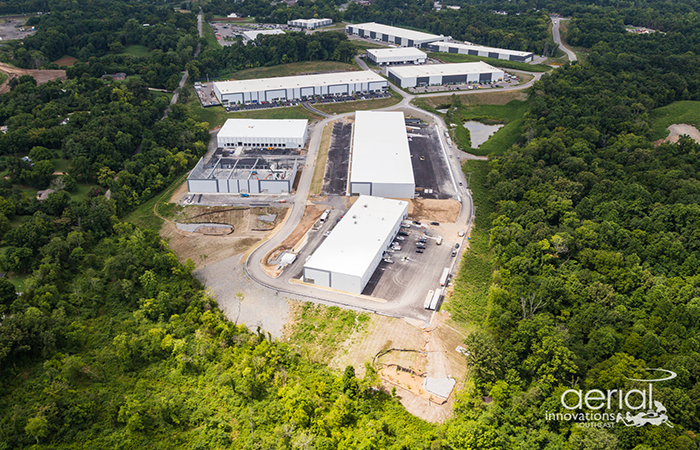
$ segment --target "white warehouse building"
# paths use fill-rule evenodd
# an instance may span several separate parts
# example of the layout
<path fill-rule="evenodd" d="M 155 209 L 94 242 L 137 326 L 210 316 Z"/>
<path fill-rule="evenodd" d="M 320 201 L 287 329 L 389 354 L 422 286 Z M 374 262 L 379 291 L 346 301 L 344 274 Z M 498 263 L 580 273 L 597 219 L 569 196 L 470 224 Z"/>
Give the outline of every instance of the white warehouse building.
<path fill-rule="evenodd" d="M 408 202 L 361 195 L 329 235 L 305 263 L 303 267 L 303 282 L 357 294 L 361 294 L 401 226 L 402 222 L 408 215 Z"/>
<path fill-rule="evenodd" d="M 426 50 L 432 52 L 452 53 L 469 55 L 492 58 L 511 61 L 523 62 L 527 63 L 532 61 L 534 57 L 534 53 L 488 47 L 471 44 L 465 44 L 450 42 L 435 42 L 427 45 Z"/>
<path fill-rule="evenodd" d="M 347 25 L 345 29 L 346 33 L 398 45 L 402 47 L 414 47 L 421 48 L 429 43 L 439 41 L 449 40 L 449 37 L 395 27 L 372 22 L 363 24 Z"/>
<path fill-rule="evenodd" d="M 333 23 L 332 19 L 326 18 L 321 19 L 303 19 L 291 20 L 286 23 L 290 26 L 305 29 L 314 29 L 329 26 Z"/>
<path fill-rule="evenodd" d="M 362 111 L 356 111 L 351 152 L 350 195 L 368 195 L 393 198 L 413 198 L 415 191 L 415 180 L 412 165 L 404 116 L 402 112 Z"/>
<path fill-rule="evenodd" d="M 281 148 L 299 149 L 304 147 L 308 136 L 308 120 L 297 119 L 293 120 L 240 119 L 228 119 L 217 134 L 217 148 L 236 147 Z"/>
<path fill-rule="evenodd" d="M 246 80 L 214 82 L 214 93 L 223 105 L 237 103 L 271 101 L 278 99 L 294 100 L 309 97 L 333 94 L 352 94 L 356 92 L 375 92 L 388 90 L 388 81 L 372 71 L 354 71 L 348 72 L 293 76 Z"/>
<path fill-rule="evenodd" d="M 388 69 L 388 78 L 403 88 L 407 88 L 425 85 L 437 85 L 471 83 L 488 82 L 502 80 L 504 77 L 504 71 L 493 67 L 483 62 L 474 62 L 470 63 L 438 64 L 431 65 L 413 66 L 392 67 Z"/>
<path fill-rule="evenodd" d="M 242 33 L 244 40 L 246 44 L 257 39 L 261 35 L 274 35 L 285 34 L 284 31 L 277 29 L 271 30 L 247 31 Z"/>
<path fill-rule="evenodd" d="M 408 64 L 424 64 L 427 59 L 427 54 L 419 49 L 412 47 L 400 47 L 402 48 L 368 49 L 366 52 L 366 58 L 377 65 Z"/>

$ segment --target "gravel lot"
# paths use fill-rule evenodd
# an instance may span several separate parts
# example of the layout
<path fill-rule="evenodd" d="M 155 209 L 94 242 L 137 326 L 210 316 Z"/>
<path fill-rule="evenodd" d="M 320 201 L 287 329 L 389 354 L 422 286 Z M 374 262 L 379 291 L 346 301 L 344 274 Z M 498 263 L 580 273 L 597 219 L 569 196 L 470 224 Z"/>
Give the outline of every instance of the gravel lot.
<path fill-rule="evenodd" d="M 334 125 L 332 135 L 330 148 L 328 154 L 326 171 L 323 182 L 322 195 L 345 195 L 346 193 L 349 165 L 350 161 L 349 157 L 352 131 L 352 124 L 339 122 Z"/>

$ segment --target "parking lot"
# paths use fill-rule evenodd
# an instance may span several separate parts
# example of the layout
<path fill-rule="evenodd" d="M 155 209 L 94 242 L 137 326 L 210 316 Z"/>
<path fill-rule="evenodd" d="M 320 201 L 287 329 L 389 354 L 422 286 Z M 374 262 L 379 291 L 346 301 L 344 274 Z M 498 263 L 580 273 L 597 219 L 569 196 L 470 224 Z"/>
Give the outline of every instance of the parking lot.
<path fill-rule="evenodd" d="M 25 28 L 24 23 L 28 20 L 26 18 L 12 18 L 0 19 L 0 37 L 3 41 L 8 40 L 18 40 L 35 33 L 35 30 L 30 27 Z"/>
<path fill-rule="evenodd" d="M 455 243 L 454 239 L 450 240 L 444 235 L 442 245 L 436 245 L 437 237 L 442 235 L 439 227 L 429 227 L 412 225 L 407 236 L 398 236 L 401 240 L 394 240 L 400 245 L 401 250 L 388 251 L 385 255 L 390 262 L 382 261 L 365 288 L 363 294 L 388 300 L 401 300 L 415 309 L 423 309 L 423 302 L 429 290 L 440 289 L 439 280 L 445 267 L 449 267 L 453 261 L 451 256 Z M 420 239 L 425 241 L 422 254 L 417 252 Z"/>
<path fill-rule="evenodd" d="M 444 85 L 424 86 L 419 86 L 412 88 L 408 88 L 408 91 L 415 94 L 448 91 L 471 90 L 487 90 L 507 87 L 518 86 L 520 79 L 516 76 L 506 73 L 503 81 L 484 82 L 474 83 L 468 83 Z"/>
<path fill-rule="evenodd" d="M 419 196 L 424 198 L 443 199 L 451 198 L 456 195 L 449 168 L 440 144 L 438 133 L 435 127 L 425 125 L 408 127 L 409 145 L 416 186 Z"/>
<path fill-rule="evenodd" d="M 313 105 L 336 103 L 340 103 L 354 101 L 378 99 L 391 97 L 391 93 L 387 92 L 381 92 L 379 93 L 359 93 L 352 95 L 331 95 L 311 97 L 302 97 L 301 99 L 293 100 L 263 101 L 260 102 L 256 101 L 244 104 L 238 104 L 225 106 L 226 112 L 231 112 L 282 107 L 296 106 L 303 102 Z"/>
<path fill-rule="evenodd" d="M 334 124 L 324 177 L 322 191 L 322 195 L 346 195 L 348 174 L 350 160 L 349 155 L 351 142 L 352 128 L 352 124 L 348 123 L 338 122 Z"/>

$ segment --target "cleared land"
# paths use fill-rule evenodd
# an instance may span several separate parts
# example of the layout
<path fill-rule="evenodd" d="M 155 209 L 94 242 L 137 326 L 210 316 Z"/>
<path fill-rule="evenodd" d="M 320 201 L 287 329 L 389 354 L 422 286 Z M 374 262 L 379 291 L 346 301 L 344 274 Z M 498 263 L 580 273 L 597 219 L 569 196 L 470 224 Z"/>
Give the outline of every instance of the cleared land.
<path fill-rule="evenodd" d="M 523 101 L 527 99 L 527 94 L 522 91 L 514 91 L 498 91 L 473 93 L 466 95 L 468 93 L 455 93 L 459 98 L 463 105 L 505 105 L 514 100 L 518 100 Z M 448 94 L 444 96 L 428 97 L 420 97 L 413 100 L 412 103 L 417 106 L 424 109 L 435 109 L 447 107 L 451 104 L 452 94 Z"/>
<path fill-rule="evenodd" d="M 135 44 L 135 45 L 126 46 L 122 55 L 126 55 L 138 57 L 144 57 L 150 55 L 150 50 L 147 46 L 139 45 Z"/>
<path fill-rule="evenodd" d="M 412 219 L 435 221 L 443 223 L 451 223 L 455 222 L 459 214 L 460 207 L 460 203 L 455 200 L 422 199 L 418 198 L 409 200 L 409 215 Z"/>
<path fill-rule="evenodd" d="M 652 127 L 652 133 L 651 140 L 657 140 L 662 139 L 668 136 L 670 131 L 669 126 L 676 124 L 688 124 L 700 129 L 700 101 L 677 101 L 666 106 L 654 109 L 650 111 Z"/>
<path fill-rule="evenodd" d="M 55 79 L 60 79 L 63 81 L 67 80 L 65 70 L 44 70 L 24 69 L 20 69 L 4 63 L 0 63 L 0 71 L 6 73 L 9 77 L 5 82 L 0 85 L 0 95 L 10 91 L 9 84 L 9 79 L 26 75 L 33 76 L 39 85 Z"/>
<path fill-rule="evenodd" d="M 464 335 L 444 323 L 448 317 L 445 312 L 436 315 L 430 327 L 424 330 L 410 324 L 404 320 L 372 315 L 370 323 L 364 328 L 358 328 L 340 345 L 330 346 L 325 351 L 331 351 L 334 355 L 330 362 L 331 367 L 341 370 L 352 364 L 361 378 L 365 373 L 364 363 L 372 363 L 375 369 L 379 369 L 384 389 L 390 392 L 393 387 L 397 387 L 397 395 L 405 408 L 414 415 L 430 422 L 443 422 L 453 413 L 454 391 L 446 403 L 440 404 L 443 400 L 436 397 L 432 403 L 422 388 L 423 376 L 438 377 L 442 378 L 450 376 L 457 380 L 456 390 L 460 389 L 466 372 L 466 360 L 455 349 L 464 340 Z"/>
<path fill-rule="evenodd" d="M 63 66 L 71 66 L 75 64 L 78 60 L 78 59 L 68 55 L 64 55 L 64 56 L 53 62 L 56 64 L 60 67 Z"/>

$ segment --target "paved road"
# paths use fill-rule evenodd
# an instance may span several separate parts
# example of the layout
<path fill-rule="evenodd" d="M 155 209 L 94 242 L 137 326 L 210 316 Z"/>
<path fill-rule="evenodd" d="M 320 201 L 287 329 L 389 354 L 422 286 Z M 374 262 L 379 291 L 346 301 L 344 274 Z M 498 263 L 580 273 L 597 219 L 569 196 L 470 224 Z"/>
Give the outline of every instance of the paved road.
<path fill-rule="evenodd" d="M 568 58 L 570 62 L 577 61 L 577 57 L 575 53 L 564 45 L 561 40 L 559 29 L 560 23 L 563 20 L 568 20 L 570 19 L 552 18 L 553 26 L 553 30 L 552 28 L 553 38 L 554 42 L 559 45 L 559 48 L 564 51 Z"/>

